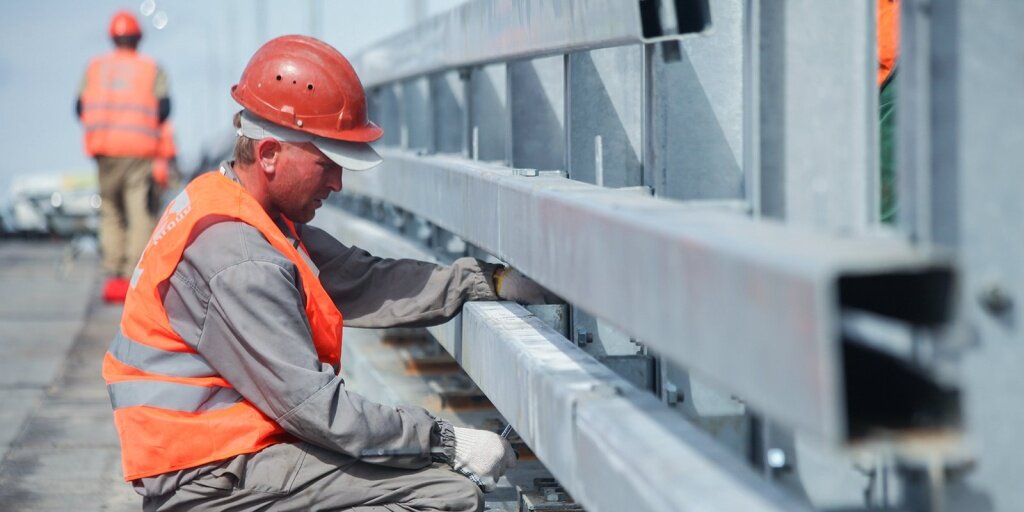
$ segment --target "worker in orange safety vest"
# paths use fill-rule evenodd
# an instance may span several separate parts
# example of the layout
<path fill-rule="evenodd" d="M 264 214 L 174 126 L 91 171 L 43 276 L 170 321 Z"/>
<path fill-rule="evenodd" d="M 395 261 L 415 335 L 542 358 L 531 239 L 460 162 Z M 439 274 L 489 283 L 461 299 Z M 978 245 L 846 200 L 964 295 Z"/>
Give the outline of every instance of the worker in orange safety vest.
<path fill-rule="evenodd" d="M 138 20 L 129 11 L 119 11 L 113 17 L 109 26 L 109 34 L 115 46 L 114 51 L 95 58 L 89 63 L 80 87 L 76 110 L 84 130 L 85 151 L 97 161 L 101 202 L 100 209 L 100 243 L 103 254 L 103 266 L 107 276 L 103 292 L 104 299 L 111 302 L 123 302 L 128 286 L 128 278 L 153 228 L 155 219 L 151 204 L 153 162 L 159 148 L 161 125 L 170 114 L 167 78 L 156 62 L 136 51 L 142 35 Z"/>
<path fill-rule="evenodd" d="M 483 496 L 516 460 L 508 440 L 490 431 L 459 427 L 416 406 L 377 404 L 346 388 L 341 373 L 342 326 L 372 328 L 437 325 L 454 317 L 467 300 L 508 300 L 541 304 L 558 298 L 516 270 L 465 256 L 446 266 L 407 259 L 384 259 L 346 245 L 308 223 L 331 193 L 341 190 L 343 171 L 366 171 L 382 161 L 369 143 L 382 137 L 383 130 L 367 118 L 365 92 L 348 59 L 326 43 L 306 36 L 282 36 L 263 45 L 250 60 L 231 95 L 244 109 L 234 117 L 237 136 L 233 159 L 193 180 L 165 209 L 133 274 L 119 330 L 104 358 L 103 369 L 121 445 L 124 476 L 144 498 L 145 510 L 483 510 Z"/>

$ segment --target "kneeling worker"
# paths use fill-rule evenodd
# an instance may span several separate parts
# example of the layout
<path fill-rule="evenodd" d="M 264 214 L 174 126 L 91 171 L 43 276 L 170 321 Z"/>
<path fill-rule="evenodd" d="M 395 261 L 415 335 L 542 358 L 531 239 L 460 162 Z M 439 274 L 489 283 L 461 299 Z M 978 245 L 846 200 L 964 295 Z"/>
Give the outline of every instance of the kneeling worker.
<path fill-rule="evenodd" d="M 418 407 L 380 405 L 346 390 L 340 371 L 342 315 L 351 327 L 425 326 L 442 323 L 456 314 L 466 300 L 547 301 L 550 294 L 517 271 L 465 257 L 446 267 L 418 261 L 382 259 L 343 244 L 307 223 L 331 192 L 341 191 L 343 170 L 367 170 L 381 161 L 368 143 L 382 137 L 382 130 L 367 119 L 364 91 L 349 62 L 335 48 L 308 36 L 284 36 L 268 42 L 253 55 L 231 95 L 244 108 L 235 120 L 239 132 L 232 161 L 194 180 L 167 208 L 135 269 L 118 333 L 104 359 L 103 369 L 121 442 L 124 476 L 143 497 L 145 510 L 246 510 L 477 511 L 483 507 L 479 485 L 488 491 L 516 458 L 507 441 L 492 432 L 456 427 Z M 363 449 L 400 449 L 423 455 L 358 460 Z"/>

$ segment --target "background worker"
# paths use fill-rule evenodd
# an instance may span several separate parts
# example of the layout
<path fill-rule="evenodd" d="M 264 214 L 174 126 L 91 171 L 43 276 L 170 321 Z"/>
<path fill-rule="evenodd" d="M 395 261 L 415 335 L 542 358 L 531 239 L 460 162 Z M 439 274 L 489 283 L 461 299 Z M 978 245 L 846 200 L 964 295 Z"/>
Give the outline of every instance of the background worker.
<path fill-rule="evenodd" d="M 100 242 L 103 254 L 103 267 L 108 277 L 103 292 L 104 299 L 113 302 L 123 301 L 128 288 L 127 278 L 138 259 L 153 228 L 154 216 L 150 206 L 153 164 L 160 138 L 160 126 L 170 115 L 170 102 L 166 75 L 154 61 L 136 51 L 142 35 L 138 22 L 129 11 L 120 11 L 113 16 L 108 30 L 115 46 L 114 51 L 93 59 L 88 66 L 82 81 L 76 110 L 85 131 L 85 149 L 97 162 L 101 201 L 100 212 Z"/>
<path fill-rule="evenodd" d="M 331 46 L 306 36 L 284 36 L 267 42 L 251 59 L 231 95 L 244 109 L 234 120 L 238 133 L 233 160 L 193 180 L 165 211 L 134 273 L 119 332 L 104 359 L 104 370 L 121 444 L 125 477 L 143 497 L 145 510 L 238 510 L 481 511 L 480 487 L 488 491 L 515 460 L 510 444 L 493 432 L 456 427 L 418 407 L 380 405 L 346 390 L 340 369 L 342 323 L 355 327 L 427 326 L 453 318 L 466 300 L 548 301 L 554 297 L 519 272 L 466 257 L 447 267 L 419 261 L 377 258 L 357 248 L 345 246 L 323 231 L 306 224 L 330 193 L 341 190 L 343 170 L 369 170 L 381 161 L 369 144 L 384 132 L 367 119 L 365 93 L 349 62 Z M 419 455 L 358 460 L 364 449 L 407 449 Z"/>
<path fill-rule="evenodd" d="M 898 209 L 895 171 L 896 161 L 896 101 L 897 91 L 895 76 L 899 47 L 899 20 L 900 4 L 899 0 L 878 0 L 876 13 L 877 49 L 879 61 L 877 76 L 877 84 L 879 88 L 879 113 L 881 196 L 880 205 L 881 209 L 880 218 L 885 223 L 894 223 Z"/>

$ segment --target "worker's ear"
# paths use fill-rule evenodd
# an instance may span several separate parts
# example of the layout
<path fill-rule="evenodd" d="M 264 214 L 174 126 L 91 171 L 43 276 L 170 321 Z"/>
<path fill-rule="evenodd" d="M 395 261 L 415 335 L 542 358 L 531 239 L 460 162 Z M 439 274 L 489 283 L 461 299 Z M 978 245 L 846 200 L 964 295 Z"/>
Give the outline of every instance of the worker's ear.
<path fill-rule="evenodd" d="M 256 142 L 256 159 L 264 173 L 269 176 L 274 174 L 276 170 L 276 164 L 283 148 L 280 142 L 273 138 L 266 138 Z"/>

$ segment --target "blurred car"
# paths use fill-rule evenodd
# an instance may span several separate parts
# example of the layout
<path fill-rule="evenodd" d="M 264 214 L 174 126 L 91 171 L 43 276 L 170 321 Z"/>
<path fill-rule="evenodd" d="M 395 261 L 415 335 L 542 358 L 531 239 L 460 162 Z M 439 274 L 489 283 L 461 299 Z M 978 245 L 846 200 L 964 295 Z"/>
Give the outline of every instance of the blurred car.
<path fill-rule="evenodd" d="M 7 227 L 12 233 L 22 235 L 51 235 L 63 237 L 96 233 L 98 228 L 100 200 L 97 180 L 94 172 L 21 175 L 12 178 L 10 189 L 10 211 L 7 217 Z"/>

